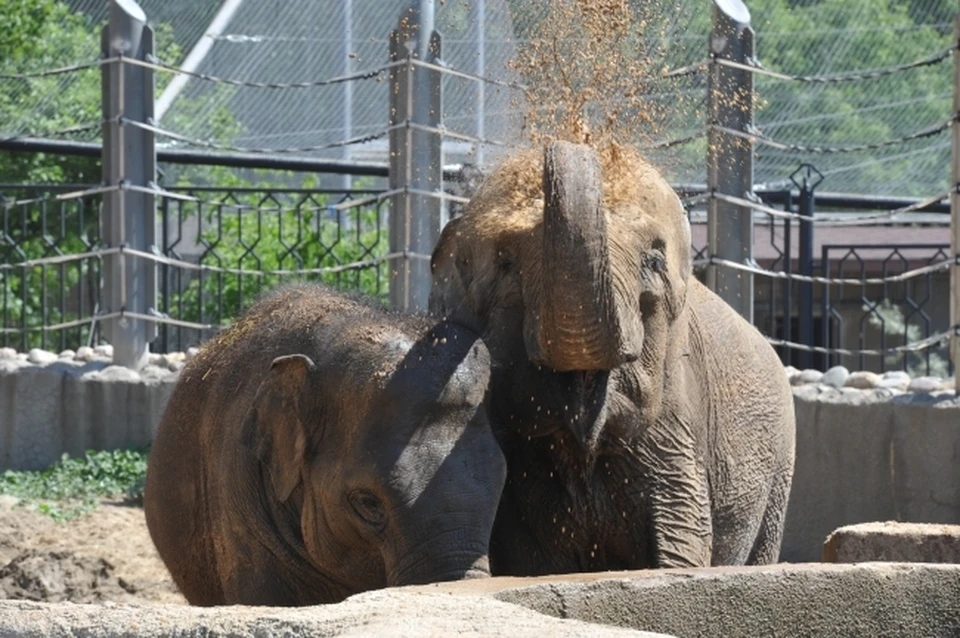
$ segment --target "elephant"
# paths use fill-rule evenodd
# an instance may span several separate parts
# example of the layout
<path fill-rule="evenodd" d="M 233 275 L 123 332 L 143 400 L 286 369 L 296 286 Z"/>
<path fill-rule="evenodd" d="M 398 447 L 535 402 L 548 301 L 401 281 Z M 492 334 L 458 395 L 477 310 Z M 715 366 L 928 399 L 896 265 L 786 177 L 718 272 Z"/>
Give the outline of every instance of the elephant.
<path fill-rule="evenodd" d="M 791 391 L 778 356 L 762 334 L 693 276 L 690 223 L 675 191 L 633 146 L 611 143 L 594 146 L 556 139 L 539 150 L 526 148 L 507 158 L 487 177 L 461 213 L 444 227 L 431 258 L 430 311 L 479 331 L 493 359 L 490 413 L 509 473 L 490 540 L 492 575 L 536 575 L 594 571 L 774 563 L 778 558 L 795 456 L 795 418 Z"/>
<path fill-rule="evenodd" d="M 454 323 L 384 309 L 365 299 L 312 283 L 281 287 L 253 304 L 234 324 L 204 345 L 182 370 L 159 423 L 149 457 L 144 496 L 146 523 L 156 549 L 188 603 L 200 606 L 231 605 L 300 606 L 338 602 L 355 593 L 392 586 L 489 577 L 488 542 L 507 471 L 487 414 L 490 355 L 476 333 Z"/>

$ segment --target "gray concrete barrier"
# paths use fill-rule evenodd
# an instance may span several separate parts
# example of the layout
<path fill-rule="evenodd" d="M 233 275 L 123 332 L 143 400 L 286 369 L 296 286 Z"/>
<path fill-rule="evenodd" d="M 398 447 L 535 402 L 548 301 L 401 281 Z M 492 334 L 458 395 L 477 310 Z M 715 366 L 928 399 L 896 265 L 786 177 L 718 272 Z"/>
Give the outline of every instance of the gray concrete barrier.
<path fill-rule="evenodd" d="M 781 558 L 789 562 L 819 561 L 826 536 L 841 526 L 865 522 L 893 520 L 926 523 L 960 523 L 960 402 L 946 385 L 897 376 L 823 375 L 787 369 L 794 391 L 797 419 L 797 460 Z M 80 455 L 86 450 L 139 447 L 148 444 L 188 354 L 154 355 L 140 374 L 110 364 L 109 348 L 54 354 L 35 351 L 24 355 L 0 348 L 0 469 L 41 469 L 60 459 L 61 454 Z"/>

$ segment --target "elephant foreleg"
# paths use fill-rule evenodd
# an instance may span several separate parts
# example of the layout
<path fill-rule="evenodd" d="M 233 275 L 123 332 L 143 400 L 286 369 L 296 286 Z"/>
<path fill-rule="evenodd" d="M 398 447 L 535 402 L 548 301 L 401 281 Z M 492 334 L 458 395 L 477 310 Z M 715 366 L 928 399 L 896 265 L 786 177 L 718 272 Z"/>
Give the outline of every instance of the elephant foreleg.
<path fill-rule="evenodd" d="M 688 427 L 674 423 L 656 432 L 651 431 L 652 438 L 644 449 L 642 461 L 647 469 L 647 502 L 650 508 L 651 532 L 655 544 L 654 555 L 657 567 L 707 567 L 711 562 L 713 535 L 708 482 L 703 461 Z"/>

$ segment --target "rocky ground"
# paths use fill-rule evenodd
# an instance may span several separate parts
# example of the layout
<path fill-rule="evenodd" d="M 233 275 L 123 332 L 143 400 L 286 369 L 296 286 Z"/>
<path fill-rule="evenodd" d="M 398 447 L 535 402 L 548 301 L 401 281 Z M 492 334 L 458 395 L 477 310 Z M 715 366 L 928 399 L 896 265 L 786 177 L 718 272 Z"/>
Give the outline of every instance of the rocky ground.
<path fill-rule="evenodd" d="M 92 513 L 67 522 L 59 522 L 48 516 L 19 505 L 15 498 L 0 496 L 0 599 L 15 599 L 48 602 L 144 602 L 185 603 L 152 546 L 147 530 L 142 509 L 119 501 L 105 501 Z"/>

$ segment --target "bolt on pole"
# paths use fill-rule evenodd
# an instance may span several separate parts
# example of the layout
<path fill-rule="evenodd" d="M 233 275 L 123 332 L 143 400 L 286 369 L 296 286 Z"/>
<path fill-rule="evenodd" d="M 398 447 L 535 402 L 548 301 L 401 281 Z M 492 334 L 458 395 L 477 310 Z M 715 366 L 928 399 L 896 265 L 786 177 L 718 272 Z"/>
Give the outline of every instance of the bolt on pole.
<path fill-rule="evenodd" d="M 709 192 L 746 198 L 753 192 L 753 141 L 719 130 L 728 129 L 746 134 L 751 131 L 753 123 L 754 79 L 751 71 L 720 65 L 717 60 L 729 60 L 746 65 L 754 56 L 754 33 L 750 25 L 750 13 L 741 0 L 713 0 L 713 28 L 709 37 L 711 68 L 708 80 L 709 122 L 707 168 Z M 711 256 L 744 264 L 753 264 L 753 213 L 751 209 L 714 199 L 710 200 L 708 208 L 708 248 Z M 753 324 L 754 285 L 752 273 L 732 270 L 712 263 L 707 270 L 707 285 L 747 320 Z"/>
<path fill-rule="evenodd" d="M 156 309 L 157 287 L 156 266 L 153 262 L 132 258 L 122 252 L 125 247 L 152 252 L 156 243 L 156 204 L 154 195 L 125 188 L 131 186 L 153 189 L 157 181 L 156 153 L 153 133 L 128 122 L 152 123 L 154 114 L 154 79 L 152 69 L 119 61 L 103 65 L 101 74 L 103 119 L 102 171 L 104 186 L 117 186 L 118 190 L 105 194 L 101 214 L 101 237 L 108 247 L 119 248 L 121 252 L 104 257 L 100 307 L 107 313 L 128 312 L 150 315 Z M 123 57 L 146 61 L 154 54 L 154 35 L 140 6 L 132 0 L 110 0 L 109 21 L 102 31 L 102 54 L 108 58 Z M 156 323 L 121 315 L 103 322 L 103 330 L 114 351 L 114 363 L 136 370 L 145 364 L 149 351 L 149 343 L 158 336 Z"/>
<path fill-rule="evenodd" d="M 390 252 L 405 255 L 390 262 L 390 301 L 392 308 L 425 311 L 428 306 L 431 278 L 429 258 L 438 238 L 442 222 L 443 208 L 441 198 L 426 193 L 440 194 L 442 190 L 442 138 L 440 133 L 442 106 L 441 75 L 438 70 L 416 65 L 414 59 L 437 65 L 441 59 L 441 35 L 434 30 L 434 0 L 415 0 L 413 4 L 402 12 L 397 29 L 390 33 L 390 61 L 394 62 L 406 60 L 406 64 L 391 68 L 390 76 L 389 189 L 398 193 L 390 198 L 389 231 Z"/>
<path fill-rule="evenodd" d="M 953 332 L 950 344 L 950 354 L 954 369 L 956 392 L 960 392 L 960 337 L 957 333 L 957 327 L 960 322 L 960 194 L 957 189 L 960 184 L 960 123 L 957 118 L 960 113 L 960 13 L 956 13 L 954 20 L 954 47 L 953 51 L 954 77 L 952 137 L 951 186 L 950 202 L 951 216 L 951 249 L 953 260 L 950 271 L 950 309 L 950 324 Z"/>

